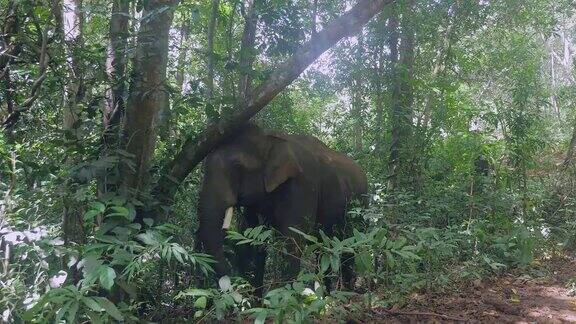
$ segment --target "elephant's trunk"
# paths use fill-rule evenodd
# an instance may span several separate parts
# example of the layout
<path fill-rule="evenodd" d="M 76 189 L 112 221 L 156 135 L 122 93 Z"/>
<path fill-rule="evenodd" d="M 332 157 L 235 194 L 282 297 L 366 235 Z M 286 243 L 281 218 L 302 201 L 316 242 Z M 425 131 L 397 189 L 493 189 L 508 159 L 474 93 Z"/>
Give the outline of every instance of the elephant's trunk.
<path fill-rule="evenodd" d="M 197 240 L 205 253 L 212 255 L 217 262 L 214 266 L 214 270 L 218 276 L 228 274 L 229 270 L 224 256 L 223 247 L 225 231 L 230 225 L 232 213 L 232 207 L 211 207 L 203 208 L 201 203 L 201 207 L 199 210 L 199 226 L 197 234 Z"/>
<path fill-rule="evenodd" d="M 230 227 L 233 211 L 233 206 L 236 206 L 237 198 L 236 187 L 232 178 L 221 162 L 221 159 L 217 156 L 213 156 L 207 160 L 203 184 L 199 197 L 199 226 L 197 234 L 197 241 L 202 246 L 205 253 L 212 255 L 217 262 L 214 266 L 217 275 L 221 276 L 230 273 L 224 256 L 223 247 L 225 230 Z"/>

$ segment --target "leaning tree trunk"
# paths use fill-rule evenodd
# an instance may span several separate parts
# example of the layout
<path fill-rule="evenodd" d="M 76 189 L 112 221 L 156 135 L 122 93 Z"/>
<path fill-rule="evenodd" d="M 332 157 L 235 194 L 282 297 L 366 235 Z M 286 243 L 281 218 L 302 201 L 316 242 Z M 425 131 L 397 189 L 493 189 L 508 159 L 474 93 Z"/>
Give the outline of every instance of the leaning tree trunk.
<path fill-rule="evenodd" d="M 238 105 L 232 115 L 211 125 L 196 137 L 188 138 L 184 144 L 181 150 L 162 172 L 162 176 L 155 190 L 158 199 L 165 205 L 170 205 L 178 186 L 195 167 L 202 161 L 209 151 L 235 132 L 261 110 L 323 53 L 343 38 L 357 33 L 362 27 L 366 23 L 386 6 L 395 0 L 360 0 L 354 7 L 330 23 L 311 40 L 302 45 L 291 57 L 268 76 L 259 87 L 254 90 L 246 103 Z M 164 213 L 156 213 L 156 215 L 164 215 Z"/>
<path fill-rule="evenodd" d="M 169 31 L 173 18 L 174 7 L 177 1 L 173 0 L 152 0 L 145 3 L 143 16 L 138 33 L 130 88 L 126 112 L 123 139 L 126 151 L 133 156 L 134 167 L 124 165 L 121 170 L 121 190 L 126 193 L 132 190 L 138 191 L 144 188 L 149 178 L 149 170 L 156 143 L 156 119 L 159 112 L 167 102 L 166 73 L 169 35 Z"/>

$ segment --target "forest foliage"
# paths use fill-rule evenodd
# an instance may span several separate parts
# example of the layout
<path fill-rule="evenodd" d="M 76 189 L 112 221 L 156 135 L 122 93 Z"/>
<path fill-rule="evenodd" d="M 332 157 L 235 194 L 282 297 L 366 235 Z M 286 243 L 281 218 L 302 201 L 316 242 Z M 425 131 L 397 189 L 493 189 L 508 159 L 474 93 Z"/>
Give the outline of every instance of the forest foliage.
<path fill-rule="evenodd" d="M 347 1 L 321 0 L 113 0 L 0 0 L 0 275 L 0 314 L 2 322 L 84 322 L 240 319 L 306 322 L 313 318 L 345 320 L 352 312 L 400 303 L 413 291 L 446 289 L 458 282 L 474 280 L 512 269 L 532 271 L 533 265 L 555 254 L 572 254 L 576 245 L 576 8 L 572 0 L 369 0 Z M 316 136 L 334 149 L 352 156 L 369 175 L 370 206 L 349 208 L 352 236 L 342 240 L 320 233 L 299 233 L 308 244 L 303 248 L 302 270 L 294 283 L 275 282 L 282 265 L 284 239 L 271 228 L 263 226 L 227 233 L 227 253 L 242 245 L 264 246 L 269 252 L 266 292 L 260 301 L 247 280 L 236 274 L 213 279 L 213 259 L 195 248 L 198 192 L 203 172 L 195 166 L 223 139 L 249 120 L 269 129 Z M 356 291 L 325 288 L 324 278 L 340 278 L 340 257 L 349 252 L 355 254 Z"/>

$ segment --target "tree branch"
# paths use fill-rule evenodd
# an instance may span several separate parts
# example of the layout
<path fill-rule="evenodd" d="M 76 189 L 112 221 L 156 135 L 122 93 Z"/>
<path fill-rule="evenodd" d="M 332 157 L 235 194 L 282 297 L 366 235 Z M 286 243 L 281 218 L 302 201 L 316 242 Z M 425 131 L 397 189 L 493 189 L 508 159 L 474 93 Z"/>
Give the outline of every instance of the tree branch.
<path fill-rule="evenodd" d="M 46 77 L 47 53 L 48 28 L 44 28 L 42 35 L 42 42 L 40 54 L 39 65 L 39 76 L 32 85 L 30 92 L 30 96 L 17 108 L 6 118 L 2 124 L 3 129 L 6 130 L 12 127 L 18 120 L 22 112 L 29 110 L 34 102 L 39 96 L 39 90 Z"/>

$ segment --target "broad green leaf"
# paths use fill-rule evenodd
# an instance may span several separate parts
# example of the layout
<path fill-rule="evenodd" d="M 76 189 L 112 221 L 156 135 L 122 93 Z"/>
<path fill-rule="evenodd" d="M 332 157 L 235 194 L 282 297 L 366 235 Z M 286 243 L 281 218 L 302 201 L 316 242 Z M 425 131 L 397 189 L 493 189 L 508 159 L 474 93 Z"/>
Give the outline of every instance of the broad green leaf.
<path fill-rule="evenodd" d="M 97 202 L 92 202 L 90 205 L 91 209 L 98 211 L 99 213 L 103 213 L 104 212 L 106 208 L 104 204 L 100 202 L 96 201 Z"/>
<path fill-rule="evenodd" d="M 314 243 L 318 243 L 318 239 L 315 237 L 311 235 L 305 233 L 293 227 L 289 227 L 290 230 L 303 236 L 305 239 Z"/>
<path fill-rule="evenodd" d="M 254 322 L 254 324 L 265 324 L 266 319 L 268 314 L 267 315 L 267 311 L 263 309 L 263 310 L 259 312 Z"/>
<path fill-rule="evenodd" d="M 101 266 L 99 269 L 99 281 L 102 287 L 108 290 L 110 290 L 114 284 L 114 279 L 116 278 L 116 274 L 115 270 L 108 266 Z"/>
<path fill-rule="evenodd" d="M 198 309 L 204 309 L 206 308 L 207 300 L 206 296 L 200 296 L 194 303 L 194 307 Z"/>
<path fill-rule="evenodd" d="M 104 297 L 94 297 L 99 304 L 103 307 L 106 312 L 107 313 L 116 320 L 121 321 L 124 319 L 123 316 L 116 306 L 111 301 Z"/>
<path fill-rule="evenodd" d="M 83 297 L 82 300 L 83 303 L 89 308 L 97 312 L 100 312 L 104 310 L 104 308 L 92 297 Z"/>
<path fill-rule="evenodd" d="M 327 271 L 330 265 L 330 255 L 328 254 L 323 254 L 321 258 L 321 272 L 324 273 Z"/>

